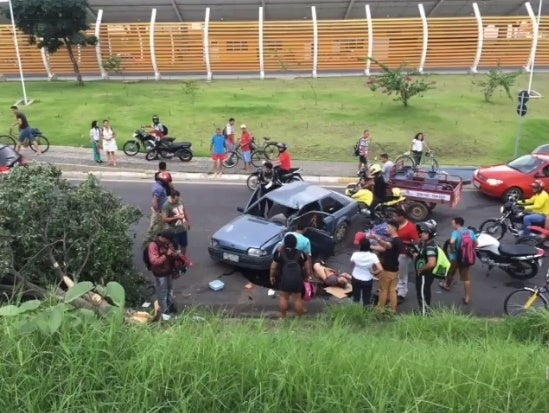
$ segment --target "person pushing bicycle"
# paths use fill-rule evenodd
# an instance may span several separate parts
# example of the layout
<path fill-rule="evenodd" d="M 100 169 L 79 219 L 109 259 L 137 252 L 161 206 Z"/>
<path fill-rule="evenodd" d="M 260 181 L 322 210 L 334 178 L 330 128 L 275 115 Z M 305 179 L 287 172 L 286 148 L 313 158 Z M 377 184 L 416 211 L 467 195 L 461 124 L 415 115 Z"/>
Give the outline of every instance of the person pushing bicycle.
<path fill-rule="evenodd" d="M 37 154 L 41 156 L 41 151 L 35 137 L 33 135 L 32 130 L 24 113 L 19 110 L 17 106 L 13 105 L 11 108 L 12 112 L 15 116 L 17 122 L 13 125 L 19 127 L 19 132 L 18 141 L 16 147 L 16 151 L 20 152 L 22 144 L 26 146 L 30 143 L 35 149 Z"/>

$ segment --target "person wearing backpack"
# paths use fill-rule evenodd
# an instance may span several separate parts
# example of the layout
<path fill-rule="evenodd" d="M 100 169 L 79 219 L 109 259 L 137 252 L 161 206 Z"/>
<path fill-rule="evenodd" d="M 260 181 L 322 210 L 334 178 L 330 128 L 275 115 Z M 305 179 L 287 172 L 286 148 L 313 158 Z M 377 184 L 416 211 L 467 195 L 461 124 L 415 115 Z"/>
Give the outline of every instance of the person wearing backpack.
<path fill-rule="evenodd" d="M 286 318 L 290 298 L 293 298 L 297 318 L 303 314 L 303 303 L 304 283 L 306 279 L 312 276 L 310 269 L 311 265 L 305 265 L 310 258 L 303 252 L 297 249 L 297 238 L 290 233 L 285 235 L 284 240 L 284 244 L 275 251 L 270 270 L 270 280 L 272 285 L 278 284 L 278 290 L 280 291 L 279 304 L 282 319 Z"/>
<path fill-rule="evenodd" d="M 436 235 L 436 226 L 434 222 L 421 222 L 416 225 L 418 234 L 420 238 L 420 242 L 418 246 L 419 252 L 415 254 L 416 280 L 416 292 L 419 306 L 425 316 L 427 308 L 431 306 L 431 287 L 435 277 L 433 273 L 438 261 L 438 247 L 434 239 Z"/>
<path fill-rule="evenodd" d="M 440 288 L 446 291 L 450 291 L 456 271 L 459 271 L 460 279 L 464 284 L 464 295 L 463 302 L 466 306 L 470 303 L 471 297 L 470 267 L 476 262 L 475 249 L 477 245 L 477 238 L 475 233 L 471 230 L 464 227 L 464 219 L 461 217 L 453 217 L 452 222 L 453 231 L 448 244 L 448 253 L 451 265 L 447 279 L 439 283 Z"/>
<path fill-rule="evenodd" d="M 370 141 L 370 134 L 369 130 L 364 130 L 362 138 L 360 137 L 355 145 L 355 152 L 354 150 L 355 156 L 359 156 L 358 172 L 365 168 L 367 164 L 367 159 L 369 151 Z"/>

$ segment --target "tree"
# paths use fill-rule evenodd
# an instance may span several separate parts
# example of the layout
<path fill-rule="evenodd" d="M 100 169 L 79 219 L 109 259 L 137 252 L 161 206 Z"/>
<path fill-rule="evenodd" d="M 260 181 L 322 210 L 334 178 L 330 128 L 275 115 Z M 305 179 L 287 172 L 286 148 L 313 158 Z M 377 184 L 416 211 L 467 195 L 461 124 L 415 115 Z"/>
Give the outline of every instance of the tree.
<path fill-rule="evenodd" d="M 87 22 L 87 10 L 88 4 L 87 0 L 12 0 L 12 4 L 16 26 L 28 36 L 31 44 L 35 44 L 40 48 L 45 47 L 49 53 L 55 53 L 64 46 L 68 53 L 79 84 L 83 84 L 81 73 L 72 46 L 83 46 L 96 44 L 98 38 L 85 34 L 85 30 L 89 29 Z M 6 17 L 11 18 L 8 8 L 4 8 L 3 13 Z"/>
<path fill-rule="evenodd" d="M 380 89 L 389 96 L 395 95 L 393 100 L 402 102 L 407 108 L 409 99 L 417 95 L 421 96 L 424 92 L 435 88 L 435 82 L 426 80 L 426 76 L 422 75 L 416 71 L 411 71 L 406 69 L 405 63 L 393 70 L 380 62 L 372 58 L 367 58 L 381 67 L 383 73 L 378 76 L 374 76 L 370 77 L 367 83 L 368 87 L 373 91 Z"/>
<path fill-rule="evenodd" d="M 485 78 L 478 81 L 473 80 L 472 83 L 479 86 L 484 96 L 485 102 L 491 102 L 492 97 L 496 89 L 500 87 L 504 89 L 509 99 L 513 99 L 511 92 L 511 88 L 514 84 L 518 76 L 522 73 L 521 70 L 505 73 L 498 63 L 498 66 L 489 70 Z"/>
<path fill-rule="evenodd" d="M 61 171 L 53 166 L 15 167 L 9 175 L 0 177 L 0 289 L 10 295 L 21 292 L 33 296 L 40 296 L 40 290 L 64 282 L 66 275 L 78 282 L 89 281 L 102 286 L 112 281 L 120 282 L 126 291 L 127 301 L 133 304 L 143 297 L 138 297 L 140 288 L 144 286 L 144 279 L 133 270 L 132 253 L 133 240 L 129 233 L 130 227 L 138 221 L 141 215 L 138 209 L 124 205 L 121 200 L 112 193 L 101 188 L 93 175 L 76 187 L 61 177 Z"/>

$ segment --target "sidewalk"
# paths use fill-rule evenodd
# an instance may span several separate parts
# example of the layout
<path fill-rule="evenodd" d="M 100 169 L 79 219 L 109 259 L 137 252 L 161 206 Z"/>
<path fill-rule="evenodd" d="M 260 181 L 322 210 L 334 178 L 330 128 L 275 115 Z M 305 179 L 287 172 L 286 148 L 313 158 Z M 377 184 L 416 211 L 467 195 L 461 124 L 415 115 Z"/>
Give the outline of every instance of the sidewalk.
<path fill-rule="evenodd" d="M 37 161 L 41 163 L 51 163 L 56 165 L 69 177 L 83 177 L 89 173 L 94 173 L 101 178 L 124 179 L 150 179 L 157 170 L 159 161 L 147 161 L 142 152 L 133 157 L 126 156 L 122 151 L 118 151 L 118 167 L 103 166 L 106 164 L 98 164 L 93 161 L 91 148 L 83 148 L 60 146 L 51 146 L 48 152 L 39 156 L 29 150 L 24 150 L 23 155 L 29 161 Z M 335 162 L 296 160 L 292 162 L 295 167 L 301 167 L 304 179 L 310 182 L 343 183 L 355 182 L 357 162 L 353 160 L 348 162 Z M 172 175 L 175 180 L 203 179 L 211 178 L 212 160 L 206 157 L 195 157 L 189 162 L 182 162 L 178 159 L 165 160 Z M 242 163 L 234 168 L 224 170 L 223 180 L 246 180 L 249 174 L 242 171 Z M 441 169 L 451 174 L 457 174 L 469 182 L 471 178 L 474 167 L 441 167 Z"/>

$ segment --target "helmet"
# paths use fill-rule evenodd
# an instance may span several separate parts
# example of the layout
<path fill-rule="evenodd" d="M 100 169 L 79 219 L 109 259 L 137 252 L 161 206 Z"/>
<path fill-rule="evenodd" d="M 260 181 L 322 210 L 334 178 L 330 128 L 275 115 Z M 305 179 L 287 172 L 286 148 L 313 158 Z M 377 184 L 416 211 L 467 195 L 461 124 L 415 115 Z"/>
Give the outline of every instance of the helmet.
<path fill-rule="evenodd" d="M 380 165 L 378 164 L 373 164 L 369 169 L 369 174 L 371 175 L 375 175 L 381 173 L 382 169 Z"/>
<path fill-rule="evenodd" d="M 540 190 L 544 189 L 544 183 L 540 180 L 537 179 L 531 183 L 531 187 L 535 190 Z"/>
<path fill-rule="evenodd" d="M 420 233 L 424 232 L 429 234 L 431 239 L 432 238 L 436 235 L 437 225 L 436 221 L 432 220 L 430 220 L 418 223 L 416 226 L 418 233 Z"/>
<path fill-rule="evenodd" d="M 267 168 L 271 169 L 273 168 L 273 164 L 271 162 L 267 161 L 266 160 L 263 164 L 264 167 Z"/>
<path fill-rule="evenodd" d="M 152 118 L 153 125 L 154 124 L 158 124 L 159 122 L 159 117 L 158 115 L 154 115 Z"/>
<path fill-rule="evenodd" d="M 279 150 L 279 151 L 283 152 L 284 151 L 287 149 L 287 145 L 284 143 L 277 143 L 276 147 L 277 146 Z"/>

